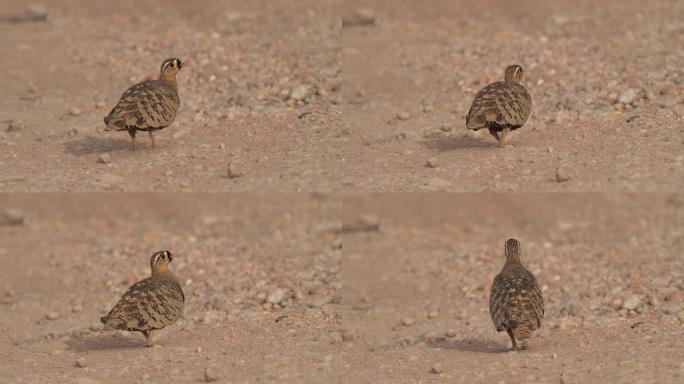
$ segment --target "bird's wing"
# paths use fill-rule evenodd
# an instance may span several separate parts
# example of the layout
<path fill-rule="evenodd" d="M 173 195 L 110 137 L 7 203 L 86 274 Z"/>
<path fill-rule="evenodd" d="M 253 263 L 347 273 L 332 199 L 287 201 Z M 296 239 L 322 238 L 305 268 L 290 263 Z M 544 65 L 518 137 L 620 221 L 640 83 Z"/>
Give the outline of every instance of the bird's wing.
<path fill-rule="evenodd" d="M 175 118 L 177 110 L 180 106 L 179 98 L 175 89 L 161 81 L 155 80 L 147 81 L 134 85 L 124 92 L 116 106 L 105 119 L 108 129 L 112 129 L 121 130 L 127 127 L 135 127 L 139 129 L 152 129 L 165 127 L 171 124 Z"/>

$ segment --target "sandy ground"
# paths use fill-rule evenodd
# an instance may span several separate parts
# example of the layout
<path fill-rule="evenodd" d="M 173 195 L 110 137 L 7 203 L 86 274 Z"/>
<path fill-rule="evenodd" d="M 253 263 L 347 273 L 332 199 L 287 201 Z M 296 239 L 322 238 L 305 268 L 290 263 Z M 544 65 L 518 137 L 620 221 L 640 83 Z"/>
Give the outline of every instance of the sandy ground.
<path fill-rule="evenodd" d="M 340 297 L 341 242 L 334 230 L 339 227 L 340 200 L 321 196 L 299 195 L 260 196 L 235 194 L 222 196 L 176 195 L 1 195 L 0 208 L 21 211 L 25 223 L 0 225 L 0 359 L 0 383 L 180 383 L 203 382 L 206 368 L 223 383 L 303 383 L 338 382 L 341 333 L 336 313 Z M 182 281 L 187 301 L 183 320 L 159 333 L 155 348 L 146 348 L 140 333 L 100 333 L 99 317 L 106 313 L 130 284 L 149 275 L 148 260 L 153 251 L 168 248 L 177 254 L 170 266 Z M 75 365 L 81 358 L 85 367 Z"/>
<path fill-rule="evenodd" d="M 340 160 L 339 137 L 341 72 L 339 18 L 335 18 L 331 1 L 201 1 L 201 7 L 186 1 L 124 1 L 110 2 L 72 1 L 46 1 L 37 11 L 48 13 L 48 21 L 18 24 L 0 22 L 0 56 L 4 57 L 0 80 L 3 85 L 3 100 L 0 106 L 0 191 L 79 191 L 102 190 L 153 191 L 275 190 L 280 191 L 326 191 L 338 183 L 333 174 Z M 130 84 L 158 75 L 161 62 L 170 56 L 190 60 L 194 64 L 179 75 L 179 91 L 182 107 L 173 125 L 158 134 L 158 148 L 150 150 L 148 136 L 141 135 L 139 151 L 130 152 L 130 139 L 125 132 L 105 133 L 103 119 Z M 8 0 L 0 4 L 0 15 L 23 14 L 30 8 L 24 1 Z M 241 177 L 227 178 L 229 163 Z M 107 164 L 99 163 L 100 155 L 108 155 Z"/>
<path fill-rule="evenodd" d="M 684 3 L 668 0 L 644 1 L 549 1 L 543 0 L 502 1 L 428 0 L 419 2 L 403 0 L 345 0 L 342 15 L 360 14 L 375 17 L 375 24 L 342 29 L 344 83 L 343 127 L 347 141 L 343 148 L 345 164 L 344 184 L 347 191 L 415 191 L 432 190 L 461 191 L 681 191 L 684 187 L 684 71 L 680 63 L 684 62 Z M 510 147 L 499 150 L 489 133 L 466 134 L 464 117 L 477 90 L 487 83 L 502 79 L 505 66 L 518 62 L 526 68 L 525 84 L 533 99 L 533 114 L 526 126 L 512 134 Z M 559 167 L 562 181 L 557 182 L 556 171 Z M 425 166 L 429 160 L 438 167 Z"/>
<path fill-rule="evenodd" d="M 518 195 L 381 194 L 345 198 L 343 226 L 351 230 L 361 223 L 379 224 L 380 230 L 344 234 L 343 291 L 342 321 L 345 336 L 343 359 L 352 369 L 347 381 L 357 383 L 679 383 L 684 380 L 684 211 L 682 195 Z M 529 351 L 511 353 L 508 335 L 496 333 L 487 308 L 491 282 L 503 265 L 503 244 L 509 236 L 520 240 L 523 247 L 523 263 L 535 274 L 542 285 L 547 309 L 542 336 L 531 341 Z"/>

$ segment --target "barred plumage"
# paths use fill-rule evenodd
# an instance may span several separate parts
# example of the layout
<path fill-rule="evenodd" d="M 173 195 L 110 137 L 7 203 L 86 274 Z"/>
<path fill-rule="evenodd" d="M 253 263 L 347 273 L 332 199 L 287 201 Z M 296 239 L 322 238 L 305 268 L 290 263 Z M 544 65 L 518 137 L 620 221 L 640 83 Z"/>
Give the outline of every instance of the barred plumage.
<path fill-rule="evenodd" d="M 108 314 L 100 319 L 105 326 L 105 330 L 113 330 L 117 329 L 142 332 L 146 339 L 148 347 L 152 345 L 152 332 L 173 324 L 182 316 L 184 305 L 184 294 L 180 285 L 176 278 L 168 268 L 168 264 L 172 261 L 173 256 L 168 250 L 154 253 L 150 260 L 151 276 L 132 285 Z"/>
<path fill-rule="evenodd" d="M 532 335 L 534 331 L 541 328 L 544 312 L 544 303 L 542 293 L 535 277 L 520 263 L 520 243 L 514 239 L 509 239 L 505 245 L 506 262 L 502 270 L 495 278 L 491 290 L 489 304 L 490 314 L 497 331 L 506 331 L 511 339 L 513 350 L 527 348 L 527 341 Z M 516 342 L 520 343 L 519 347 Z"/>
<path fill-rule="evenodd" d="M 523 126 L 528 119 L 532 106 L 531 97 L 525 87 L 520 84 L 523 77 L 523 68 L 519 65 L 512 65 L 506 68 L 504 82 L 495 82 L 486 86 L 477 93 L 466 117 L 466 128 L 475 131 L 486 127 L 492 136 L 496 138 L 500 146 L 504 146 L 510 132 Z"/>
<path fill-rule="evenodd" d="M 164 60 L 161 67 L 159 80 L 149 80 L 134 85 L 124 92 L 117 104 L 104 120 L 106 126 L 105 130 L 128 131 L 132 140 L 132 149 L 135 150 L 135 136 L 137 131 L 148 131 L 151 141 L 151 147 L 155 146 L 153 131 L 162 129 L 170 125 L 174 120 L 180 105 L 175 76 L 186 64 L 175 58 Z"/>

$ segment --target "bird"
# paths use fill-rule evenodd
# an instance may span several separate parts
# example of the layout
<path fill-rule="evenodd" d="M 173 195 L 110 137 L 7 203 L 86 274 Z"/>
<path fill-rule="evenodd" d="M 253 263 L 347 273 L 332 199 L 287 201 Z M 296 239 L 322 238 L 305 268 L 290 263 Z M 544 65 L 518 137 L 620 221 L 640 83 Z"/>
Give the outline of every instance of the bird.
<path fill-rule="evenodd" d="M 491 318 L 498 332 L 507 331 L 512 343 L 512 350 L 527 349 L 527 341 L 534 332 L 541 329 L 544 312 L 544 302 L 541 290 L 534 275 L 523 266 L 520 259 L 521 252 L 520 242 L 515 239 L 508 239 L 505 244 L 505 254 L 506 260 L 502 271 L 495 277 L 490 294 L 489 307 Z"/>
<path fill-rule="evenodd" d="M 160 71 L 160 76 L 158 80 L 149 80 L 133 85 L 124 92 L 116 105 L 104 119 L 105 131 L 127 131 L 131 137 L 131 148 L 135 151 L 136 143 L 136 131 L 147 131 L 151 141 L 151 147 L 155 148 L 155 139 L 152 132 L 168 127 L 174 120 L 180 105 L 177 86 L 176 76 L 181 69 L 187 66 L 188 62 L 183 62 L 177 58 L 171 58 L 163 61 Z"/>
<path fill-rule="evenodd" d="M 492 83 L 484 87 L 476 94 L 466 118 L 466 128 L 475 131 L 485 128 L 489 130 L 490 134 L 495 137 L 501 147 L 505 146 L 510 132 L 522 127 L 527 121 L 531 111 L 532 105 L 531 97 L 525 87 L 520 84 L 523 78 L 523 69 L 521 65 L 514 64 L 507 67 L 505 71 L 504 80 Z"/>
<path fill-rule="evenodd" d="M 153 332 L 175 323 L 183 314 L 185 299 L 183 291 L 180 284 L 175 276 L 167 267 L 174 257 L 169 251 L 154 252 L 150 259 L 151 276 L 132 285 L 125 293 L 109 313 L 100 319 L 104 326 L 104 330 L 116 330 L 139 331 L 144 335 L 148 347 L 153 346 Z"/>

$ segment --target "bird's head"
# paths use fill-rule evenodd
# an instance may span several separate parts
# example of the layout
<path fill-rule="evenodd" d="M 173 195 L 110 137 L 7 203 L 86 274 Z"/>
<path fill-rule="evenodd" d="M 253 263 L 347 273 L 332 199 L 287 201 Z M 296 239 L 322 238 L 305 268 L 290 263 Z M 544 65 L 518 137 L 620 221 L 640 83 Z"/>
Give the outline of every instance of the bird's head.
<path fill-rule="evenodd" d="M 171 58 L 164 61 L 161 66 L 160 74 L 160 78 L 164 80 L 175 80 L 175 77 L 178 72 L 189 64 L 187 60 L 182 62 L 179 58 Z"/>
<path fill-rule="evenodd" d="M 515 239 L 508 239 L 505 244 L 505 254 L 507 263 L 520 263 L 520 252 L 521 254 L 520 246 L 520 242 Z"/>
<path fill-rule="evenodd" d="M 504 81 L 519 84 L 523 79 L 523 69 L 521 65 L 515 64 L 516 65 L 511 65 L 506 68 L 505 72 Z"/>
<path fill-rule="evenodd" d="M 168 264 L 173 260 L 173 255 L 168 251 L 160 251 L 154 253 L 151 257 L 150 261 L 150 265 L 153 276 L 154 275 L 168 271 Z"/>

